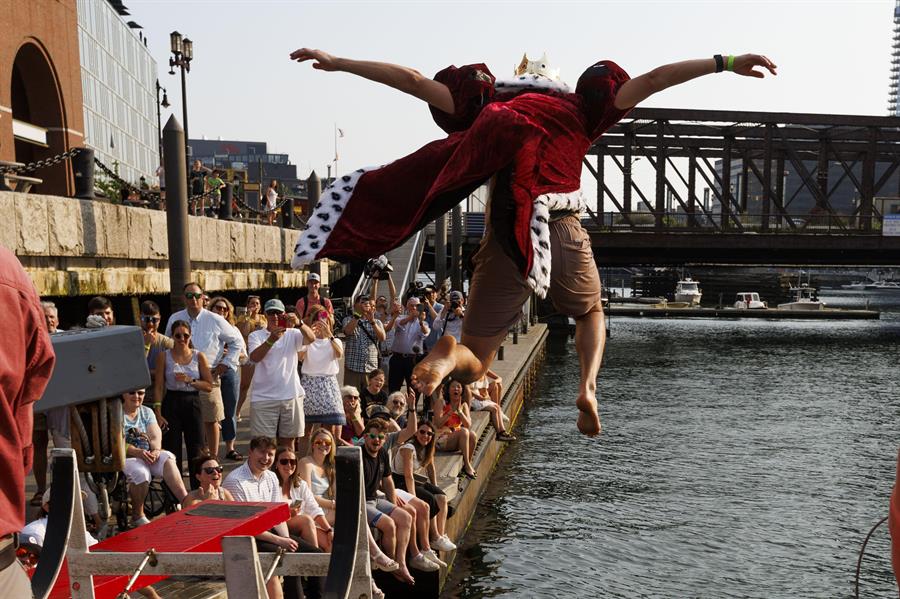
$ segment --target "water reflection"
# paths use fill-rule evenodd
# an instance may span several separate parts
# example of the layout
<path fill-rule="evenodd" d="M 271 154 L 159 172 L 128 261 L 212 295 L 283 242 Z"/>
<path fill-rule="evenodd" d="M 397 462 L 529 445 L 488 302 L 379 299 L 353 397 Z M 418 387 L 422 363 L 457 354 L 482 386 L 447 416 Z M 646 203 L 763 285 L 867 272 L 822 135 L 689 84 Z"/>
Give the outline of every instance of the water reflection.
<path fill-rule="evenodd" d="M 571 343 L 553 344 L 537 392 L 528 407 L 518 438 L 504 457 L 482 501 L 447 587 L 447 597 L 851 597 L 858 550 L 869 527 L 886 514 L 900 435 L 897 358 L 900 341 L 900 294 L 892 299 L 878 296 L 878 306 L 889 311 L 881 321 L 646 320 L 614 318 L 600 389 L 604 433 L 599 440 L 588 440 L 575 433 L 573 401 L 577 387 L 578 361 Z M 870 540 L 860 585 L 862 597 L 897 596 L 889 563 L 889 534 L 884 526 Z M 832 306 L 861 307 L 862 294 L 839 293 L 823 298 Z"/>

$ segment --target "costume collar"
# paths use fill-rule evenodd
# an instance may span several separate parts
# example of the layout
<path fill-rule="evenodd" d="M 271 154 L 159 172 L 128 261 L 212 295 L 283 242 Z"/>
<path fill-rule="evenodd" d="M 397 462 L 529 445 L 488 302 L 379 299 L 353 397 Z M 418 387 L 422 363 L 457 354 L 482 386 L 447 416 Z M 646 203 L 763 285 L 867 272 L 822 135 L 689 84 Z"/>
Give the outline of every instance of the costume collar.
<path fill-rule="evenodd" d="M 496 91 L 514 91 L 532 89 L 549 90 L 567 94 L 572 92 L 571 88 L 564 82 L 552 80 L 546 77 L 534 74 L 523 74 L 510 79 L 497 79 L 494 86 Z"/>

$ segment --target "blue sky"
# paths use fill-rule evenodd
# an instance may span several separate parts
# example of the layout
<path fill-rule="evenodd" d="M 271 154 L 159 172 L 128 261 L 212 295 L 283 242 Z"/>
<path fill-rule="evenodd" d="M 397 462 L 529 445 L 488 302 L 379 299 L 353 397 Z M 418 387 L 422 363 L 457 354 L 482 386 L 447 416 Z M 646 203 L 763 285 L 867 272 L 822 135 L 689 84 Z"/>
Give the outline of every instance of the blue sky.
<path fill-rule="evenodd" d="M 485 62 L 497 76 L 508 76 L 525 51 L 534 56 L 545 52 L 564 80 L 574 83 L 584 68 L 598 59 L 614 59 L 634 77 L 663 63 L 718 54 L 753 52 L 768 55 L 779 67 L 779 77 L 757 80 L 726 74 L 710 76 L 663 92 L 645 102 L 643 106 L 886 115 L 893 24 L 891 0 L 840 2 L 805 1 L 705 2 L 345 2 L 126 0 L 133 18 L 144 27 L 175 114 L 181 116 L 179 77 L 167 75 L 169 32 L 176 29 L 193 40 L 195 57 L 188 82 L 189 123 L 191 136 L 267 141 L 272 151 L 289 153 L 302 178 L 314 168 L 321 176 L 334 154 L 333 129 L 335 123 L 347 134 L 339 141 L 340 171 L 389 162 L 444 134 L 432 122 L 425 104 L 400 93 L 343 73 L 323 73 L 290 61 L 287 55 L 297 47 L 317 47 L 336 55 L 401 63 L 431 75 L 446 65 Z"/>

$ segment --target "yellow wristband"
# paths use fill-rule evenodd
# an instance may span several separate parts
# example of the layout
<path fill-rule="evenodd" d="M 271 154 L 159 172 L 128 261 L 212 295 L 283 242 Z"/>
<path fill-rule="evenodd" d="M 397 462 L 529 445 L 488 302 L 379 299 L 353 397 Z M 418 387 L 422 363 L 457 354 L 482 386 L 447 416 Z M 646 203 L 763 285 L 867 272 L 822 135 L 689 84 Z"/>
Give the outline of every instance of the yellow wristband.
<path fill-rule="evenodd" d="M 734 55 L 729 55 L 727 59 L 726 66 L 726 70 L 731 71 L 735 70 L 734 69 L 734 59 L 735 59 Z"/>

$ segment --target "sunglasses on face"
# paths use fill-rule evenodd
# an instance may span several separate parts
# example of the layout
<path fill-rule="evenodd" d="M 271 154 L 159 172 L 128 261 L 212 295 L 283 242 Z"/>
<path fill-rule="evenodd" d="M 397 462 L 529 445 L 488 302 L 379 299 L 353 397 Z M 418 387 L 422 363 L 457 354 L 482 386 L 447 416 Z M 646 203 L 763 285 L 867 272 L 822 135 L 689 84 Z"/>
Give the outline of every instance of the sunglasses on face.
<path fill-rule="evenodd" d="M 157 316 L 141 316 L 141 321 L 145 323 L 159 323 L 161 319 Z"/>
<path fill-rule="evenodd" d="M 185 340 L 189 339 L 191 335 L 188 333 L 177 333 L 173 335 L 174 338 L 178 340 Z"/>
<path fill-rule="evenodd" d="M 279 460 L 279 464 L 282 465 L 287 465 L 296 466 L 297 464 L 297 459 L 282 458 L 280 459 Z"/>
<path fill-rule="evenodd" d="M 368 433 L 368 437 L 373 440 L 379 440 L 383 441 L 385 438 L 385 434 L 382 434 Z"/>
<path fill-rule="evenodd" d="M 124 394 L 131 395 L 136 395 L 139 397 L 144 397 L 146 392 L 143 390 L 140 390 L 136 391 L 129 391 Z"/>
<path fill-rule="evenodd" d="M 191 299 L 198 300 L 202 298 L 203 294 L 201 293 L 186 292 L 185 295 L 184 293 L 186 299 Z"/>
<path fill-rule="evenodd" d="M 405 403 L 404 401 L 396 400 L 391 401 L 392 405 L 396 405 L 398 406 L 405 405 Z"/>
<path fill-rule="evenodd" d="M 313 443 L 314 446 L 332 447 L 332 442 L 329 440 L 318 440 Z"/>
<path fill-rule="evenodd" d="M 207 475 L 211 475 L 214 473 L 220 473 L 220 475 L 223 471 L 223 467 L 221 466 L 217 466 L 215 467 L 204 467 L 203 470 Z"/>
<path fill-rule="evenodd" d="M 218 304 L 217 305 L 210 308 L 214 311 L 219 312 L 226 312 L 228 311 L 228 307 L 226 305 Z"/>
<path fill-rule="evenodd" d="M 424 435 L 430 437 L 434 436 L 434 432 L 428 429 L 418 430 L 418 434 Z"/>
<path fill-rule="evenodd" d="M 268 316 L 279 316 L 285 313 L 282 312 L 277 310 L 269 310 L 264 313 Z"/>

